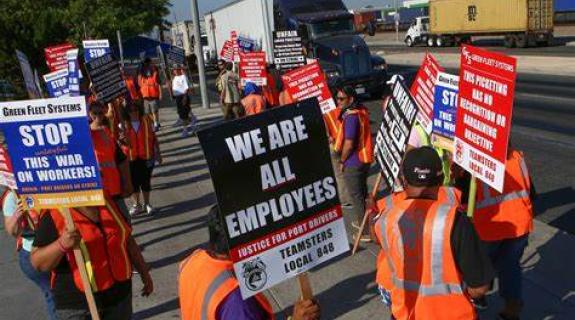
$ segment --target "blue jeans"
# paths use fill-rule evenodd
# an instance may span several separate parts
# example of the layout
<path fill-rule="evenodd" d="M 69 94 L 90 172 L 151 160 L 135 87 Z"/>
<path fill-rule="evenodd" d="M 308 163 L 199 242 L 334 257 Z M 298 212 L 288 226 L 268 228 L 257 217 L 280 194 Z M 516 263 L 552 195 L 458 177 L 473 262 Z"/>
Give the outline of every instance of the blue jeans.
<path fill-rule="evenodd" d="M 18 255 L 19 253 L 19 264 L 22 271 L 26 276 L 29 279 L 37 285 L 41 290 L 44 296 L 46 303 L 48 315 L 48 319 L 53 320 L 57 320 L 55 309 L 55 305 L 52 294 L 50 286 L 50 272 L 39 272 L 34 269 L 30 261 L 30 252 L 23 249 L 20 249 Z"/>
<path fill-rule="evenodd" d="M 486 242 L 489 255 L 498 275 L 499 283 L 499 295 L 507 301 L 512 300 L 522 302 L 522 273 L 520 263 L 521 258 L 528 243 L 528 234 L 517 238 Z"/>

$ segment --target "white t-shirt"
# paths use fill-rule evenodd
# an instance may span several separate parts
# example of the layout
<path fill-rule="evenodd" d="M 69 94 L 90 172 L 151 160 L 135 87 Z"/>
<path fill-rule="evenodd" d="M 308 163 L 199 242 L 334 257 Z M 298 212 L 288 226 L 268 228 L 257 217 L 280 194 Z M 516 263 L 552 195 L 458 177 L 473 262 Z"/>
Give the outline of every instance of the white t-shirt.
<path fill-rule="evenodd" d="M 172 91 L 174 96 L 178 96 L 186 94 L 188 89 L 189 89 L 189 83 L 187 78 L 185 74 L 181 74 L 183 75 L 178 75 L 173 78 L 172 81 Z"/>

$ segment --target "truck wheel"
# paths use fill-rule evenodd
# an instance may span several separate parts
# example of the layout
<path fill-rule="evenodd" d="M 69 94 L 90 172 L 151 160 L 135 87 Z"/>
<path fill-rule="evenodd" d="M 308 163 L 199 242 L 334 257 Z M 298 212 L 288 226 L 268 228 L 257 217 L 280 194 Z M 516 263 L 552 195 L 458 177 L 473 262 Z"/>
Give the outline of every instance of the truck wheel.
<path fill-rule="evenodd" d="M 428 36 L 427 42 L 427 46 L 429 47 L 433 47 L 435 43 L 435 38 L 430 36 L 429 38 Z"/>
<path fill-rule="evenodd" d="M 511 34 L 507 34 L 505 37 L 504 41 L 505 47 L 510 48 L 514 48 L 515 46 L 515 36 Z"/>
<path fill-rule="evenodd" d="M 413 47 L 414 44 L 412 38 L 408 36 L 405 40 L 406 45 L 409 47 Z"/>
<path fill-rule="evenodd" d="M 516 37 L 516 44 L 518 48 L 527 48 L 529 44 L 529 37 L 525 34 L 518 34 Z"/>
<path fill-rule="evenodd" d="M 437 47 L 441 47 L 445 45 L 445 40 L 442 36 L 438 36 L 436 39 L 435 43 Z"/>

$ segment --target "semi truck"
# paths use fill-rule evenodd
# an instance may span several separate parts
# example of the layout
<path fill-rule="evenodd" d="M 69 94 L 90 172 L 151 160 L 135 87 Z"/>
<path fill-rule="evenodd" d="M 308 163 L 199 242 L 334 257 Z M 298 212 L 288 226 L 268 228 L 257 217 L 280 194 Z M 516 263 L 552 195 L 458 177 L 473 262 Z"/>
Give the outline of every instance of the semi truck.
<path fill-rule="evenodd" d="M 346 85 L 353 85 L 359 94 L 367 93 L 379 97 L 384 91 L 387 78 L 387 65 L 382 57 L 371 54 L 368 46 L 354 28 L 354 16 L 347 9 L 341 0 L 318 0 L 312 1 L 290 0 L 237 0 L 206 14 L 204 18 L 208 27 L 208 39 L 213 51 L 219 53 L 225 41 L 229 39 L 231 31 L 236 31 L 238 35 L 256 41 L 261 49 L 266 52 L 268 61 L 273 61 L 273 31 L 296 30 L 301 38 L 307 58 L 318 60 L 327 77 L 329 86 Z"/>
<path fill-rule="evenodd" d="M 472 36 L 504 36 L 504 43 L 506 47 L 518 47 L 523 48 L 534 45 L 550 45 L 553 40 L 553 0 L 429 0 L 429 16 L 418 17 L 412 23 L 405 36 L 404 41 L 407 46 L 412 46 L 418 43 L 423 43 L 429 46 L 450 46 L 470 42 Z"/>

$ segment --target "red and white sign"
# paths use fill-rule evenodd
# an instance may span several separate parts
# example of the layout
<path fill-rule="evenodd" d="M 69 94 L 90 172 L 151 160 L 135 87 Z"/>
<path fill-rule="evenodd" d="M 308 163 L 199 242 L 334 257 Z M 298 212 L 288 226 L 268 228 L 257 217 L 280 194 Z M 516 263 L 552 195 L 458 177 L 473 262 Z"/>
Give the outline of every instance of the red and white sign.
<path fill-rule="evenodd" d="M 328 87 L 325 76 L 318 62 L 317 61 L 293 70 L 283 75 L 282 80 L 284 86 L 292 98 L 297 102 L 313 97 L 317 97 L 323 114 L 326 114 L 336 108 L 335 102 Z"/>
<path fill-rule="evenodd" d="M 235 31 L 231 31 L 231 39 L 233 51 L 233 62 L 240 62 L 240 50 L 238 40 L 237 32 Z"/>
<path fill-rule="evenodd" d="M 416 119 L 429 135 L 432 131 L 432 125 L 434 101 L 435 83 L 438 73 L 444 71 L 444 70 L 430 53 L 426 53 L 426 54 L 414 81 L 410 89 L 411 93 L 419 107 L 419 111 Z"/>
<path fill-rule="evenodd" d="M 56 70 L 64 69 L 68 67 L 67 56 L 67 51 L 76 48 L 72 44 L 68 43 L 65 43 L 54 46 L 48 47 L 44 49 L 46 62 L 51 72 L 58 71 Z"/>
<path fill-rule="evenodd" d="M 220 53 L 220 58 L 228 62 L 232 62 L 233 60 L 233 46 L 231 41 L 229 40 L 228 40 L 224 42 L 224 43 Z"/>
<path fill-rule="evenodd" d="M 259 86 L 263 86 L 267 85 L 266 52 L 252 52 L 248 53 L 240 53 L 240 65 L 239 74 L 242 87 L 248 82 L 252 82 Z"/>
<path fill-rule="evenodd" d="M 466 45 L 461 48 L 461 65 L 455 137 L 455 153 L 454 158 L 455 162 L 484 182 L 500 192 L 502 192 L 504 182 L 506 157 L 511 126 L 512 112 L 516 75 L 516 59 L 508 56 Z"/>
<path fill-rule="evenodd" d="M 17 190 L 17 188 L 10 159 L 8 153 L 4 147 L 0 147 L 0 185 L 5 186 L 13 190 Z"/>

